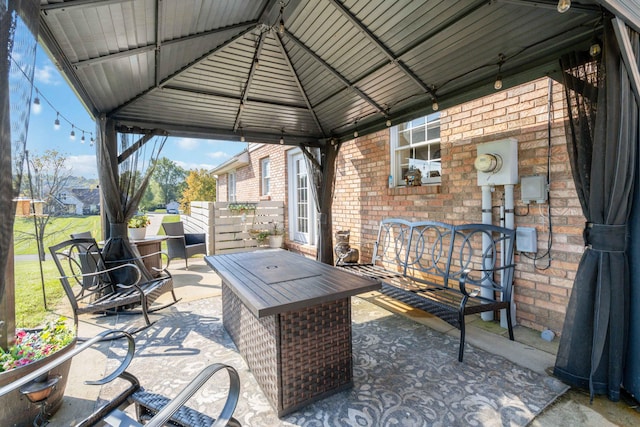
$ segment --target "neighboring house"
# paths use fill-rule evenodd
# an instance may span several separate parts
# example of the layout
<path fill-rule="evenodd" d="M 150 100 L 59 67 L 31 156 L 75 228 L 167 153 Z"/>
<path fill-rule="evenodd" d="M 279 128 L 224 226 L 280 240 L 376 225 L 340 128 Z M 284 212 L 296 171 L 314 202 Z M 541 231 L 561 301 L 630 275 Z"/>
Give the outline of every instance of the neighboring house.
<path fill-rule="evenodd" d="M 100 194 L 98 189 L 81 189 L 77 188 L 61 192 L 56 198 L 57 202 L 61 205 L 64 212 L 70 215 L 92 215 L 99 214 L 100 206 Z"/>
<path fill-rule="evenodd" d="M 360 262 L 370 261 L 379 221 L 386 217 L 401 217 L 414 220 L 425 219 L 457 223 L 482 222 L 482 193 L 474 166 L 479 144 L 512 138 L 517 139 L 518 177 L 533 177 L 539 183 L 550 177 L 548 198 L 526 202 L 521 199 L 521 185 L 515 185 L 515 226 L 533 228 L 537 231 L 537 253 L 517 252 L 514 292 L 517 323 L 539 330 L 549 328 L 557 334 L 561 332 L 575 273 L 584 248 L 582 233 L 585 221 L 575 189 L 567 152 L 564 125 L 565 109 L 562 84 L 546 79 L 541 79 L 405 123 L 342 144 L 337 161 L 333 216 L 334 231 L 350 230 L 351 246 L 360 249 Z M 287 244 L 289 248 L 309 254 L 315 254 L 316 230 L 315 208 L 306 173 L 306 164 L 300 149 L 287 146 L 252 144 L 241 155 L 243 160 L 233 159 L 212 172 L 218 175 L 218 201 L 253 201 L 263 199 L 285 201 L 288 227 Z M 491 193 L 491 211 L 494 224 L 500 224 L 504 207 L 505 187 L 497 185 Z M 422 169 L 422 186 L 407 186 L 403 176 L 411 166 Z M 552 83 L 552 98 L 548 96 Z"/>

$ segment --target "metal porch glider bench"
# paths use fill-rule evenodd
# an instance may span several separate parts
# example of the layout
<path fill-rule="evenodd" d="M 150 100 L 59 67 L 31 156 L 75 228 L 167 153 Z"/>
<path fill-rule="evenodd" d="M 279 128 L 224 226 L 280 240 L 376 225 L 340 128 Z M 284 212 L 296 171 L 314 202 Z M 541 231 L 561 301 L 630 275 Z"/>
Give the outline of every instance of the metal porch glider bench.
<path fill-rule="evenodd" d="M 103 258 L 101 250 L 93 238 L 77 238 L 65 241 L 49 248 L 60 275 L 59 278 L 73 310 L 75 324 L 77 325 L 79 315 L 86 313 L 110 313 L 117 312 L 125 314 L 143 313 L 146 326 L 132 332 L 136 332 L 151 325 L 148 314 L 174 304 L 178 301 L 174 292 L 172 275 L 165 269 L 154 269 L 153 274 L 143 270 L 142 257 L 134 259 L 121 260 L 114 266 Z M 172 301 L 164 305 L 151 307 L 157 298 L 168 291 L 172 296 Z M 157 252 L 145 256 L 158 256 Z M 130 310 L 139 306 L 141 310 Z"/>
<path fill-rule="evenodd" d="M 380 292 L 404 303 L 435 315 L 460 330 L 460 339 L 458 359 L 462 363 L 465 341 L 465 315 L 505 309 L 510 341 L 514 340 L 511 317 L 512 286 L 514 267 L 512 260 L 515 230 L 484 224 L 453 225 L 432 221 L 409 222 L 403 219 L 385 219 L 381 221 L 377 240 L 374 246 L 371 264 L 344 264 L 338 266 L 359 275 L 377 278 L 383 283 Z"/>

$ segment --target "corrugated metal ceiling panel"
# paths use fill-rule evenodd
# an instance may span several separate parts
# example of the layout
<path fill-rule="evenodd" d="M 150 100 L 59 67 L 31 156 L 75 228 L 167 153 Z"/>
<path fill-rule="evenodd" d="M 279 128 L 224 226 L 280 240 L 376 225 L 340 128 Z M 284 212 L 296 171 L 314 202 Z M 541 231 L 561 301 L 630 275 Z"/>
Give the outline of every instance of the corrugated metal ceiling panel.
<path fill-rule="evenodd" d="M 559 15 L 551 3 L 522 0 L 472 0 L 453 2 L 446 0 L 385 1 L 381 0 L 292 0 L 286 3 L 284 17 L 286 32 L 276 39 L 270 27 L 279 21 L 280 3 L 276 0 L 162 0 L 106 0 L 102 2 L 41 1 L 43 38 L 73 85 L 94 114 L 105 112 L 117 119 L 150 123 L 161 118 L 208 129 L 215 125 L 230 133 L 238 123 L 239 104 L 247 84 L 247 107 L 240 117 L 244 128 L 266 129 L 273 137 L 274 128 L 321 136 L 314 115 L 328 134 L 334 131 L 342 138 L 351 133 L 356 121 L 369 130 L 384 125 L 386 112 L 403 118 L 422 113 L 434 89 L 442 105 L 447 105 L 447 95 L 459 102 L 468 94 L 487 93 L 497 71 L 498 53 L 506 55 L 503 71 L 507 87 L 525 76 L 534 78 L 554 71 L 559 53 L 573 47 L 587 48 L 601 10 L 584 11 L 584 6 L 595 5 L 595 0 L 577 0 L 569 13 Z M 258 69 L 249 77 L 260 32 L 266 32 Z M 156 17 L 160 15 L 160 54 L 156 56 Z M 304 93 L 313 109 L 309 112 Z M 164 90 L 155 89 L 159 81 Z M 287 54 L 281 51 L 280 38 Z"/>

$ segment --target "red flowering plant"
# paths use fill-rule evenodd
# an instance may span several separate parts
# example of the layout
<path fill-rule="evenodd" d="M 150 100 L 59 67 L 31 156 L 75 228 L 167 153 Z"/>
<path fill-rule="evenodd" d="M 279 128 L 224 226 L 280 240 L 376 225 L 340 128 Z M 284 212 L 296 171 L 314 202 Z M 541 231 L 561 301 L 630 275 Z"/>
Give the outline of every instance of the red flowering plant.
<path fill-rule="evenodd" d="M 16 343 L 6 351 L 0 348 L 0 372 L 6 371 L 23 366 L 46 357 L 64 348 L 74 340 L 75 336 L 73 329 L 68 326 L 64 317 L 61 317 L 56 320 L 47 322 L 42 329 L 34 330 L 27 330 L 19 329 L 16 333 Z"/>

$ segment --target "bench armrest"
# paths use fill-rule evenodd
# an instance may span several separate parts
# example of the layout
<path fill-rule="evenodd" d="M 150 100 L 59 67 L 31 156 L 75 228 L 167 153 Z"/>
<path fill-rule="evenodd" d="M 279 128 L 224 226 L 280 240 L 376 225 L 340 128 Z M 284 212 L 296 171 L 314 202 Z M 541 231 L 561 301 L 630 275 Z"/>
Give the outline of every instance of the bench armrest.
<path fill-rule="evenodd" d="M 459 286 L 460 292 L 464 295 L 468 297 L 475 297 L 479 294 L 476 292 L 468 292 L 466 289 L 467 278 L 471 272 L 478 272 L 482 273 L 495 272 L 515 268 L 515 264 L 510 264 L 504 266 L 487 269 L 465 269 L 460 276 L 459 281 Z M 473 285 L 481 288 L 494 290 L 495 291 L 504 292 L 504 289 L 501 287 L 492 286 L 488 286 L 480 284 Z"/>

